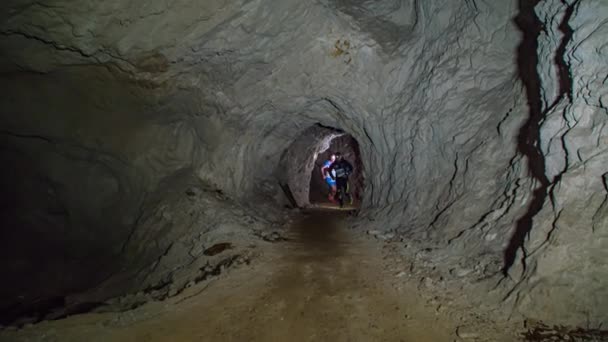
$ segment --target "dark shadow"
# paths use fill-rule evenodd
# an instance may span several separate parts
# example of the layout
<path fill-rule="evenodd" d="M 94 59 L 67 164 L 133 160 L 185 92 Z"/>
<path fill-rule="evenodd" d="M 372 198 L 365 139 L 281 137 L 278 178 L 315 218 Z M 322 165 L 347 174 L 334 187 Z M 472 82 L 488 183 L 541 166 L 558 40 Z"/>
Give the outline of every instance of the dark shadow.
<path fill-rule="evenodd" d="M 542 24 L 534 12 L 534 8 L 540 0 L 519 0 L 519 14 L 513 19 L 523 34 L 523 39 L 517 50 L 517 61 L 519 77 L 525 87 L 529 111 L 529 118 L 520 129 L 517 139 L 517 147 L 519 152 L 527 157 L 530 172 L 532 177 L 537 180 L 540 184 L 534 192 L 526 213 L 516 222 L 516 229 L 504 253 L 503 275 L 507 276 L 510 268 L 514 265 L 517 250 L 521 248 L 525 254 L 524 242 L 532 227 L 533 218 L 542 208 L 547 195 L 547 189 L 550 183 L 545 174 L 545 161 L 538 145 L 540 133 L 539 128 L 544 115 L 542 111 L 540 80 L 537 70 L 538 58 L 537 51 L 539 34 L 543 29 Z"/>
<path fill-rule="evenodd" d="M 324 125 L 320 123 L 317 123 L 313 126 L 315 126 L 327 129 L 334 131 L 338 133 L 345 133 L 345 131 L 341 129 L 329 126 Z"/>
<path fill-rule="evenodd" d="M 541 184 L 533 191 L 533 195 L 527 211 L 516 223 L 516 229 L 504 253 L 504 260 L 503 275 L 507 276 L 510 268 L 514 265 L 517 250 L 521 249 L 524 254 L 522 261 L 525 271 L 525 254 L 524 243 L 532 228 L 533 219 L 540 211 L 549 193 L 549 188 L 551 184 L 559 181 L 563 172 L 557 175 L 552 181 L 548 179 L 545 173 L 545 161 L 540 146 L 540 126 L 547 113 L 554 109 L 557 104 L 565 97 L 572 100 L 572 81 L 569 67 L 564 58 L 567 45 L 572 36 L 573 32 L 568 23 L 579 1 L 575 1 L 567 7 L 559 29 L 563 33 L 563 37 L 557 49 L 554 61 L 558 69 L 559 87 L 559 93 L 555 101 L 543 110 L 541 99 L 541 84 L 540 77 L 537 71 L 538 59 L 537 51 L 538 45 L 538 37 L 544 30 L 542 23 L 535 14 L 534 9 L 540 0 L 519 0 L 519 14 L 514 20 L 518 27 L 523 32 L 523 39 L 517 50 L 517 61 L 519 76 L 525 87 L 529 110 L 529 118 L 521 128 L 517 140 L 518 151 L 527 157 L 531 175 Z"/>
<path fill-rule="evenodd" d="M 566 53 L 567 44 L 572 39 L 573 31 L 568 23 L 573 14 L 574 11 L 580 0 L 576 0 L 566 8 L 566 12 L 562 21 L 559 26 L 559 29 L 564 35 L 560 44 L 556 52 L 555 62 L 558 67 L 560 88 L 559 89 L 560 95 L 558 100 L 565 96 L 567 96 L 571 102 L 572 100 L 572 80 L 570 72 L 570 68 L 564 57 Z"/>
<path fill-rule="evenodd" d="M 338 215 L 334 212 L 326 211 L 322 210 L 306 209 L 298 220 L 293 223 L 292 228 L 293 232 L 297 234 L 298 238 L 296 241 L 308 245 L 308 249 L 318 249 L 321 251 L 334 250 L 339 247 L 340 237 L 339 235 L 340 223 L 345 215 Z"/>
<path fill-rule="evenodd" d="M 298 206 L 296 201 L 288 185 L 281 182 L 279 182 L 279 185 L 284 193 L 286 197 L 290 203 L 291 204 L 291 208 L 297 208 Z"/>

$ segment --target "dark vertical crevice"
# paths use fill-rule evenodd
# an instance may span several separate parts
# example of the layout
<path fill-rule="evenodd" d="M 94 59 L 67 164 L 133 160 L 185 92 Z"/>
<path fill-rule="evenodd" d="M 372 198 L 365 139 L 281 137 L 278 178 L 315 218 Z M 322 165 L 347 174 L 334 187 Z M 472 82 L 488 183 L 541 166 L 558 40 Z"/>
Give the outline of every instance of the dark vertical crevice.
<path fill-rule="evenodd" d="M 579 2 L 579 0 L 574 1 L 570 6 L 565 0 L 562 0 L 562 4 L 566 6 L 565 14 L 558 28 L 563 35 L 561 42 L 556 51 L 555 62 L 558 69 L 559 91 L 558 95 L 547 111 L 551 110 L 566 97 L 571 104 L 573 99 L 572 88 L 573 81 L 572 78 L 569 64 L 566 60 L 566 49 L 568 44 L 572 38 L 573 32 L 572 28 L 568 24 L 573 14 L 575 9 Z M 561 140 L 562 148 L 565 154 L 565 164 L 560 173 L 556 175 L 552 181 L 552 183 L 556 183 L 560 181 L 562 176 L 567 170 L 569 166 L 568 163 L 569 158 L 565 138 L 567 131 L 562 135 Z M 567 108 L 563 108 L 563 112 L 564 120 L 566 120 L 566 114 Z M 551 191 L 551 197 L 553 200 L 553 191 Z"/>
<path fill-rule="evenodd" d="M 519 76 L 524 85 L 528 101 L 529 113 L 528 119 L 520 129 L 517 139 L 518 152 L 527 157 L 530 174 L 539 184 L 534 192 L 526 213 L 517 221 L 515 231 L 504 253 L 503 275 L 507 276 L 509 270 L 515 262 L 517 250 L 521 249 L 524 254 L 522 260 L 525 271 L 525 253 L 524 242 L 532 227 L 533 218 L 542 208 L 547 195 L 547 189 L 550 183 L 545 174 L 545 162 L 540 147 L 540 124 L 544 116 L 542 109 L 540 78 L 537 71 L 538 57 L 537 53 L 538 37 L 543 29 L 542 24 L 536 15 L 534 9 L 539 0 L 519 0 L 519 13 L 514 20 L 516 24 L 523 34 L 523 38 L 517 50 L 517 60 Z"/>
<path fill-rule="evenodd" d="M 559 86 L 560 84 L 558 101 L 566 95 L 571 102 L 572 100 L 572 78 L 570 72 L 570 67 L 565 58 L 566 50 L 568 42 L 572 39 L 573 31 L 569 24 L 568 24 L 577 5 L 579 0 L 574 1 L 571 5 L 567 4 L 566 0 L 562 0 L 562 3 L 567 6 L 564 17 L 561 22 L 558 28 L 562 32 L 563 36 L 559 46 L 556 51 L 555 62 L 558 68 Z"/>
<path fill-rule="evenodd" d="M 567 44 L 571 40 L 573 32 L 568 23 L 576 7 L 578 0 L 569 5 L 563 0 L 562 2 L 567 8 L 558 29 L 564 34 L 556 51 L 554 61 L 558 69 L 559 89 L 558 95 L 553 103 L 543 110 L 541 96 L 541 81 L 537 70 L 538 60 L 537 50 L 538 46 L 538 37 L 544 29 L 543 24 L 536 15 L 534 8 L 541 0 L 519 0 L 519 13 L 514 21 L 523 34 L 523 39 L 518 49 L 517 59 L 519 76 L 525 86 L 529 109 L 529 118 L 521 128 L 518 137 L 518 151 L 527 157 L 531 175 L 539 184 L 537 188 L 533 191 L 532 198 L 527 211 L 516 223 L 516 229 L 504 253 L 503 275 L 507 276 L 509 270 L 515 262 L 516 252 L 521 249 L 523 254 L 522 261 L 524 272 L 526 268 L 526 251 L 524 247 L 525 240 L 532 228 L 533 218 L 540 212 L 547 197 L 550 193 L 550 185 L 560 181 L 563 171 L 550 182 L 545 173 L 545 161 L 540 146 L 540 124 L 545 117 L 565 96 L 572 102 L 572 78 L 570 72 L 570 67 L 565 58 Z"/>

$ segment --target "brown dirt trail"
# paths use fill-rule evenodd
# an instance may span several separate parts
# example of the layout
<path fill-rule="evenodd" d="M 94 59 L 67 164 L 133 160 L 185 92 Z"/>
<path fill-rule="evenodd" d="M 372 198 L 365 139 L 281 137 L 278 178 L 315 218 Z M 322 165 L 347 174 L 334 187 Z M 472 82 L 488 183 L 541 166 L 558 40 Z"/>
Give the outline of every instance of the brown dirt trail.
<path fill-rule="evenodd" d="M 384 269 L 380 245 L 355 231 L 347 229 L 335 212 L 311 212 L 291 227 L 287 235 L 289 241 L 261 247 L 262 256 L 249 266 L 235 269 L 206 284 L 198 284 L 179 295 L 162 302 L 149 303 L 137 309 L 123 313 L 89 314 L 76 316 L 60 321 L 42 323 L 30 328 L 8 334 L 0 334 L 0 341 L 8 337 L 12 341 L 301 341 L 397 341 L 416 342 L 453 340 L 454 325 L 438 317 L 435 311 L 424 305 L 415 293 L 391 283 L 395 277 Z"/>

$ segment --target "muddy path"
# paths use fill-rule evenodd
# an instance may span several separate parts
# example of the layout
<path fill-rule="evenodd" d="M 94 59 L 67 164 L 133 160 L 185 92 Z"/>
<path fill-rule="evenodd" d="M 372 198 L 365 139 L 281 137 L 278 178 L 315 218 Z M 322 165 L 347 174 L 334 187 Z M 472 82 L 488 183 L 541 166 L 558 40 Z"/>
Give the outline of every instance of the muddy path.
<path fill-rule="evenodd" d="M 402 298 L 384 279 L 389 275 L 384 273 L 379 246 L 347 229 L 342 223 L 341 218 L 332 213 L 316 212 L 307 216 L 292 228 L 292 243 L 283 251 L 284 259 L 280 270 L 275 276 L 261 301 L 271 306 L 270 314 L 279 320 L 274 329 L 260 332 L 261 340 L 285 340 L 289 337 L 303 341 L 448 341 L 450 328 L 437 329 L 434 315 L 426 312 L 425 322 L 412 322 L 408 320 L 415 313 L 422 318 L 423 313 L 414 306 L 415 298 Z"/>
<path fill-rule="evenodd" d="M 455 324 L 440 316 L 418 298 L 414 287 L 394 284 L 395 276 L 385 269 L 380 245 L 358 232 L 347 228 L 343 219 L 334 212 L 312 212 L 305 215 L 285 233 L 288 241 L 259 247 L 262 256 L 249 266 L 233 270 L 207 283 L 194 286 L 178 296 L 161 302 L 152 302 L 129 312 L 79 315 L 63 320 L 43 323 L 18 331 L 6 331 L 0 334 L 1 341 L 413 341 L 453 341 Z"/>

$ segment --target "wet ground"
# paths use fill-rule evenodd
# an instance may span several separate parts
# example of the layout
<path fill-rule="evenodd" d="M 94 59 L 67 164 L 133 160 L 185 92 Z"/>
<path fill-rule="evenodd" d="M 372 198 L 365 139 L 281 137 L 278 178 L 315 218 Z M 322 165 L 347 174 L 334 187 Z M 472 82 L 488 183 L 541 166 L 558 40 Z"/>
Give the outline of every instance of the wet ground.
<path fill-rule="evenodd" d="M 395 275 L 385 270 L 380 246 L 359 232 L 347 228 L 342 217 L 348 215 L 343 212 L 316 210 L 306 214 L 286 232 L 287 241 L 258 247 L 261 256 L 249 266 L 231 270 L 208 282 L 199 284 L 166 301 L 149 303 L 137 309 L 122 313 L 85 314 L 58 321 L 44 323 L 18 331 L 7 331 L 0 333 L 0 341 L 410 341 L 414 342 L 454 340 L 455 324 L 444 319 L 419 299 L 414 287 L 394 286 Z"/>

